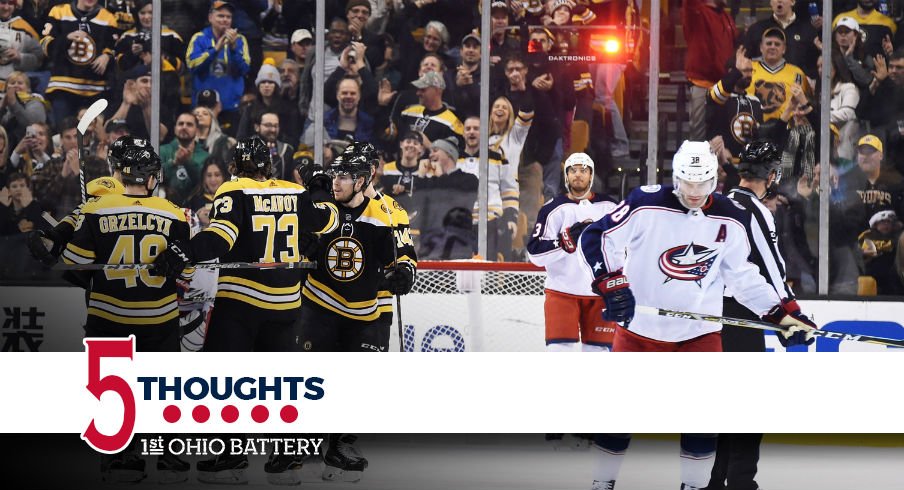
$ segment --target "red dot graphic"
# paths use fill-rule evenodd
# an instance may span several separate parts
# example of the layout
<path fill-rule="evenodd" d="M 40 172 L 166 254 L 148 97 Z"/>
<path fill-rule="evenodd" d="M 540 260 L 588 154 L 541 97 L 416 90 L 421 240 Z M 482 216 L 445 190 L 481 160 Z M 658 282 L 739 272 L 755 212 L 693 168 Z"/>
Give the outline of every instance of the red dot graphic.
<path fill-rule="evenodd" d="M 238 419 L 239 413 L 238 409 L 232 405 L 226 405 L 221 411 L 221 416 L 224 421 L 228 423 L 233 423 Z"/>
<path fill-rule="evenodd" d="M 284 422 L 289 423 L 295 422 L 298 417 L 298 411 L 294 406 L 288 405 L 282 408 L 280 412 L 280 416 Z"/>
<path fill-rule="evenodd" d="M 257 405 L 252 409 L 251 414 L 253 420 L 258 423 L 263 423 L 268 419 L 269 415 L 268 409 L 262 405 Z"/>
<path fill-rule="evenodd" d="M 207 421 L 210 417 L 210 412 L 208 408 L 204 405 L 200 405 L 195 407 L 192 412 L 192 416 L 195 421 L 199 423 L 203 423 Z"/>
<path fill-rule="evenodd" d="M 181 415 L 181 411 L 177 406 L 173 405 L 169 405 L 163 409 L 163 414 L 164 420 L 170 423 L 175 423 L 180 419 Z"/>

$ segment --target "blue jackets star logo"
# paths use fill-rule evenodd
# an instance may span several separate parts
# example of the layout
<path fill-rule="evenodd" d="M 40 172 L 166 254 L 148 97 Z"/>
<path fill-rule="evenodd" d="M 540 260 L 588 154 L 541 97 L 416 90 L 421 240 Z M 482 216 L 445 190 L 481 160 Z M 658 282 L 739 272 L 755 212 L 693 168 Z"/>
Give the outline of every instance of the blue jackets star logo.
<path fill-rule="evenodd" d="M 713 263 L 717 257 L 717 251 L 700 245 L 692 243 L 688 245 L 682 245 L 671 248 L 662 253 L 659 259 L 659 268 L 666 276 L 665 283 L 672 280 L 693 281 L 701 288 L 701 282 L 710 270 Z"/>

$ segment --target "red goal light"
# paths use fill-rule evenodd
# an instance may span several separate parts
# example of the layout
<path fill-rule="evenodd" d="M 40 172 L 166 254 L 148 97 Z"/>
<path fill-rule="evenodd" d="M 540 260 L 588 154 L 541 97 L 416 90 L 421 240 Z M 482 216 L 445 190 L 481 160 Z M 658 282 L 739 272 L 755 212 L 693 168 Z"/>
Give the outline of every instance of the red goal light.
<path fill-rule="evenodd" d="M 605 34 L 601 35 L 596 33 L 591 34 L 590 45 L 590 49 L 593 51 L 606 56 L 610 56 L 618 55 L 622 50 L 622 42 L 615 36 L 611 34 Z"/>

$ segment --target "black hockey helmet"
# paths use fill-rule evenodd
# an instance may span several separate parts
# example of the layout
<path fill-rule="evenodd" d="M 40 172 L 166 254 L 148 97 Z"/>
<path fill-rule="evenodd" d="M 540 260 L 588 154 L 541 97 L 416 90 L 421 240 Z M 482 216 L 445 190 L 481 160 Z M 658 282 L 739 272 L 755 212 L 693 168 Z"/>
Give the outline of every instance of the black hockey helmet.
<path fill-rule="evenodd" d="M 253 136 L 241 140 L 237 143 L 234 151 L 233 162 L 235 166 L 235 172 L 237 175 L 248 174 L 255 175 L 262 174 L 266 177 L 270 177 L 272 170 L 272 162 L 270 150 L 267 144 L 258 136 Z"/>
<path fill-rule="evenodd" d="M 362 141 L 353 141 L 344 149 L 343 153 L 346 157 L 353 156 L 363 156 L 371 165 L 378 166 L 379 164 L 379 156 L 377 151 L 373 144 Z"/>
<path fill-rule="evenodd" d="M 364 183 L 362 190 L 369 184 L 372 172 L 372 167 L 367 158 L 362 155 L 347 155 L 344 153 L 335 157 L 328 170 L 331 179 L 341 175 L 351 175 L 353 178 L 364 177 Z"/>
<path fill-rule="evenodd" d="M 152 147 L 149 146 L 145 148 L 130 148 L 125 150 L 122 158 L 122 162 L 119 168 L 124 184 L 130 185 L 137 184 L 146 186 L 151 176 L 156 177 L 157 184 L 161 182 L 161 160 Z"/>
<path fill-rule="evenodd" d="M 135 149 L 143 149 L 151 147 L 148 140 L 128 135 L 124 135 L 119 138 L 110 145 L 107 156 L 107 162 L 110 168 L 111 174 L 113 170 L 120 170 L 123 165 L 123 159 L 127 151 Z"/>
<path fill-rule="evenodd" d="M 740 153 L 739 164 L 737 168 L 738 172 L 742 178 L 756 178 L 767 180 L 770 174 L 775 172 L 775 184 L 779 183 L 782 175 L 781 168 L 781 152 L 773 143 L 766 141 L 756 141 L 746 145 L 743 151 Z"/>

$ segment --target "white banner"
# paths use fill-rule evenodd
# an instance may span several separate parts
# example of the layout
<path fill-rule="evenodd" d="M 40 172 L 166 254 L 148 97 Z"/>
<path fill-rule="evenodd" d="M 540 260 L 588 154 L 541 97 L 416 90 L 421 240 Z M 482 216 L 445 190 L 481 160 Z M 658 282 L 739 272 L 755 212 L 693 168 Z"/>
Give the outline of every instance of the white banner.
<path fill-rule="evenodd" d="M 904 371 L 904 356 L 865 353 L 770 356 L 761 354 L 669 353 L 629 353 L 586 355 L 578 353 L 464 353 L 460 355 L 327 353 L 247 353 L 240 357 L 229 353 L 136 353 L 132 361 L 110 347 L 93 344 L 92 353 L 0 354 L 0 390 L 4 395 L 0 410 L 0 433 L 83 433 L 93 419 L 100 434 L 116 434 L 123 425 L 124 405 L 135 424 L 130 433 L 284 433 L 353 432 L 372 433 L 538 433 L 653 432 L 879 433 L 904 432 L 904 399 L 888 384 Z M 96 361 L 97 371 L 89 375 L 89 356 Z"/>

